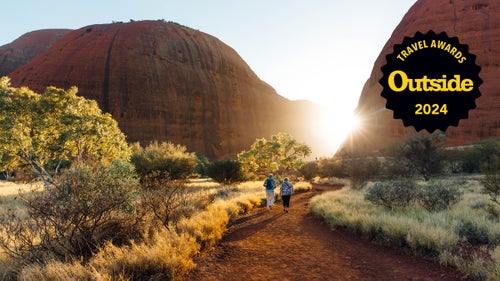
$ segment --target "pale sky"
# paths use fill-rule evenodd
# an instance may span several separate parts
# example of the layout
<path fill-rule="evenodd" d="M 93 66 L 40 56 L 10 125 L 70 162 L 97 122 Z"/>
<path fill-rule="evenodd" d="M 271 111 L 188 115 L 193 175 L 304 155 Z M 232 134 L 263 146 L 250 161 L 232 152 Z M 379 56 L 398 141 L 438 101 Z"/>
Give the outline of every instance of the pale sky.
<path fill-rule="evenodd" d="M 351 115 L 356 106 L 363 86 L 372 71 L 373 65 L 383 46 L 404 15 L 416 0 L 252 0 L 182 0 L 175 1 L 167 0 L 44 0 L 17 0 L 1 2 L 0 46 L 9 43 L 25 33 L 38 29 L 57 28 L 77 29 L 89 25 L 118 21 L 163 19 L 167 21 L 173 21 L 215 36 L 238 52 L 260 78 L 272 86 L 280 95 L 292 100 L 305 99 L 332 108 L 332 120 L 345 120 L 346 115 Z M 333 126 L 331 131 L 342 137 L 345 129 Z"/>

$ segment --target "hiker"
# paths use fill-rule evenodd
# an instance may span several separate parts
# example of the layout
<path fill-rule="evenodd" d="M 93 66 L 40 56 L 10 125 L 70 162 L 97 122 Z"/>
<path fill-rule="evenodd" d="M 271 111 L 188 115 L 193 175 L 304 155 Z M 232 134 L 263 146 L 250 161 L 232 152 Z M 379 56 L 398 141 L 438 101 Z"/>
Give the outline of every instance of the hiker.
<path fill-rule="evenodd" d="M 274 204 L 274 190 L 276 187 L 276 183 L 274 179 L 273 180 L 273 175 L 272 172 L 264 182 L 263 186 L 265 187 L 266 193 L 266 203 L 267 209 L 272 209 L 272 205 Z"/>
<path fill-rule="evenodd" d="M 288 213 L 289 205 L 291 196 L 293 192 L 293 186 L 292 184 L 286 176 L 280 186 L 280 195 L 282 198 L 284 210 L 284 212 Z"/>

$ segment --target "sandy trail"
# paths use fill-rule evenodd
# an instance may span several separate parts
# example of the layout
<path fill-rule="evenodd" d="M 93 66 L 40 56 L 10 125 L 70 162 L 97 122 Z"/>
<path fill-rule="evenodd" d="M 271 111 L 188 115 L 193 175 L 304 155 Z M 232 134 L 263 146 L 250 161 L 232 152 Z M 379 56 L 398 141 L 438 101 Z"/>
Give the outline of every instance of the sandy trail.
<path fill-rule="evenodd" d="M 323 186 L 314 186 L 314 191 L 293 195 L 289 213 L 284 213 L 279 201 L 270 211 L 263 208 L 258 208 L 248 214 L 237 219 L 229 229 L 225 236 L 215 248 L 195 259 L 197 266 L 184 280 L 399 280 L 466 280 L 454 269 L 441 266 L 434 262 L 405 253 L 401 250 L 374 244 L 348 233 L 330 228 L 327 224 L 309 212 L 309 199 L 328 188 Z"/>

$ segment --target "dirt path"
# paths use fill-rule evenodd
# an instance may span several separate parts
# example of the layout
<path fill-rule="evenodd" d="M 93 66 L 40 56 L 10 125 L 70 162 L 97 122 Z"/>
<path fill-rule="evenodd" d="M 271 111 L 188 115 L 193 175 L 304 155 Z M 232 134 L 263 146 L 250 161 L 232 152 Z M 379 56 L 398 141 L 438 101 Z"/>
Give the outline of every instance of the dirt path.
<path fill-rule="evenodd" d="M 184 280 L 399 280 L 462 280 L 456 270 L 443 267 L 433 262 L 407 254 L 399 250 L 371 243 L 347 233 L 332 229 L 321 220 L 309 212 L 309 200 L 326 187 L 315 186 L 315 191 L 293 195 L 289 213 L 284 213 L 279 201 L 270 211 L 264 208 L 259 208 L 236 220 L 220 243 L 212 250 L 196 259 L 197 267 Z"/>

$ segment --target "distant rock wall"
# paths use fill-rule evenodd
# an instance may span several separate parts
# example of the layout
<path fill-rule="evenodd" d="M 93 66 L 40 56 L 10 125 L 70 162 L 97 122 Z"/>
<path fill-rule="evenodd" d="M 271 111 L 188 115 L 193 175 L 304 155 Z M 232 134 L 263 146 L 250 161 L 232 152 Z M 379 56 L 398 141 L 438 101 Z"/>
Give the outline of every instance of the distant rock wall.
<path fill-rule="evenodd" d="M 433 30 L 437 33 L 445 31 L 449 36 L 457 36 L 461 44 L 468 44 L 469 52 L 477 56 L 476 63 L 482 68 L 480 76 L 484 83 L 480 86 L 481 96 L 476 101 L 477 108 L 469 111 L 469 119 L 461 120 L 458 127 L 449 127 L 446 131 L 448 146 L 455 146 L 486 139 L 500 137 L 500 78 L 500 24 L 500 1 L 488 0 L 418 0 L 403 18 L 385 45 L 375 63 L 370 77 L 364 86 L 359 101 L 357 110 L 364 119 L 363 129 L 354 134 L 352 142 L 357 148 L 368 151 L 377 150 L 387 146 L 409 134 L 415 133 L 414 127 L 404 127 L 401 119 L 393 119 L 392 111 L 385 109 L 385 99 L 381 97 L 382 88 L 378 81 L 382 76 L 381 68 L 386 62 L 385 55 L 392 53 L 394 44 L 401 44 L 405 36 L 413 37 L 417 31 L 425 33 L 429 30 Z"/>
<path fill-rule="evenodd" d="M 190 151 L 198 151 L 212 158 L 233 156 L 249 146 L 257 138 L 267 138 L 280 131 L 287 132 L 306 143 L 319 141 L 310 139 L 310 132 L 307 125 L 318 108 L 310 103 L 293 102 L 279 96 L 273 88 L 259 79 L 256 75 L 234 50 L 213 36 L 177 24 L 160 21 L 142 21 L 138 22 L 91 25 L 71 32 L 55 43 L 51 49 L 9 74 L 13 86 L 27 86 L 38 92 L 43 92 L 46 86 L 51 85 L 62 88 L 77 86 L 81 95 L 97 101 L 103 111 L 111 113 L 131 142 L 139 141 L 145 145 L 153 140 L 163 141 L 167 140 L 187 146 Z"/>

